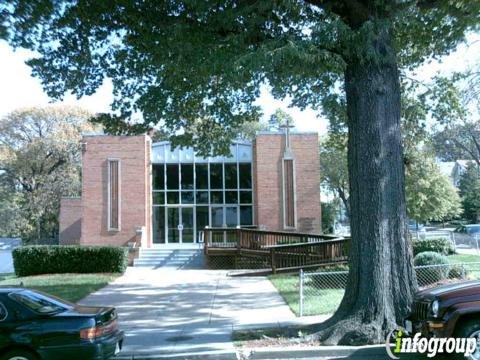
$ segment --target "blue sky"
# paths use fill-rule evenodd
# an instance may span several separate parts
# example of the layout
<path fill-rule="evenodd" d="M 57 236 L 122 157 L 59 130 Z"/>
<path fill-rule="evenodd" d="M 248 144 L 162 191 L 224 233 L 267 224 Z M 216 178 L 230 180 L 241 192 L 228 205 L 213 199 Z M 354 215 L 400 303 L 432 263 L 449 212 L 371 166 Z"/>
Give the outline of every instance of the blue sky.
<path fill-rule="evenodd" d="M 30 51 L 19 49 L 15 51 L 4 41 L 0 41 L 0 117 L 17 108 L 23 107 L 47 105 L 50 100 L 43 91 L 39 80 L 31 76 L 30 68 L 24 62 L 33 55 Z M 440 61 L 433 61 L 420 67 L 412 75 L 421 80 L 427 80 L 438 73 L 446 75 L 452 72 L 480 66 L 480 34 L 472 34 L 467 37 L 467 44 L 460 45 L 456 51 Z M 262 107 L 266 119 L 279 107 L 291 114 L 295 120 L 297 130 L 304 131 L 316 131 L 323 135 L 326 131 L 328 124 L 327 120 L 321 117 L 311 109 L 301 110 L 297 108 L 288 108 L 288 101 L 275 100 L 265 87 L 257 103 Z M 63 104 L 79 105 L 86 108 L 93 112 L 107 112 L 112 101 L 112 87 L 110 82 L 105 82 L 94 95 L 84 97 L 79 100 L 70 95 L 65 97 Z"/>

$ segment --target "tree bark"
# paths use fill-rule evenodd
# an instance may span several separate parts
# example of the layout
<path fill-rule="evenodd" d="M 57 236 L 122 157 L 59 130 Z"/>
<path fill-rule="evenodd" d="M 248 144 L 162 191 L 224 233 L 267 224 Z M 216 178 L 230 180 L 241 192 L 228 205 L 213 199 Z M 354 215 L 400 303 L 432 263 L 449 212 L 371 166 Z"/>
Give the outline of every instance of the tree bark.
<path fill-rule="evenodd" d="M 353 59 L 347 62 L 345 78 L 349 127 L 348 162 L 350 185 L 350 213 L 352 244 L 349 256 L 349 275 L 345 295 L 339 308 L 333 317 L 321 325 L 314 337 L 324 344 L 358 345 L 363 344 L 383 343 L 387 333 L 400 324 L 408 313 L 416 286 L 416 279 L 413 269 L 412 253 L 407 234 L 406 209 L 404 186 L 403 152 L 400 128 L 400 91 L 398 70 L 390 43 L 390 33 L 384 30 L 379 32 L 368 45 L 384 56 L 378 62 Z"/>

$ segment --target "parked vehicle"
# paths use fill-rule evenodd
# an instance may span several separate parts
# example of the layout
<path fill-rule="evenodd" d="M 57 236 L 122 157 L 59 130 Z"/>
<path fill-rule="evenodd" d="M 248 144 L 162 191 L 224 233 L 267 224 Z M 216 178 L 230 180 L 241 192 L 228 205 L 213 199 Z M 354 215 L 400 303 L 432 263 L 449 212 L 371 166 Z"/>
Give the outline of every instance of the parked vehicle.
<path fill-rule="evenodd" d="M 473 248 L 477 248 L 477 240 L 480 246 L 480 224 L 470 224 L 468 225 L 462 225 L 458 227 L 454 230 L 454 235 L 455 241 L 457 245 L 465 245 Z"/>
<path fill-rule="evenodd" d="M 82 306 L 65 301 L 41 292 L 19 287 L 0 287 L 0 360 L 51 360 L 80 359 L 84 360 L 105 359 L 111 358 L 121 350 L 123 341 L 123 332 L 118 329 L 116 308 L 108 307 L 90 307 Z"/>
<path fill-rule="evenodd" d="M 471 235 L 479 234 L 480 236 L 480 224 L 470 224 L 468 225 L 462 225 L 455 229 L 455 232 L 460 233 Z"/>
<path fill-rule="evenodd" d="M 405 328 L 410 334 L 420 333 L 424 336 L 429 337 L 446 337 L 475 338 L 480 339 L 480 281 L 469 281 L 465 282 L 445 285 L 420 291 L 416 296 L 412 305 L 411 313 L 405 322 Z M 473 355 L 473 359 L 480 359 L 480 347 Z"/>
<path fill-rule="evenodd" d="M 421 223 L 419 223 L 415 220 L 411 219 L 409 219 L 408 226 L 409 230 L 412 231 L 421 231 L 425 229 L 425 225 Z"/>

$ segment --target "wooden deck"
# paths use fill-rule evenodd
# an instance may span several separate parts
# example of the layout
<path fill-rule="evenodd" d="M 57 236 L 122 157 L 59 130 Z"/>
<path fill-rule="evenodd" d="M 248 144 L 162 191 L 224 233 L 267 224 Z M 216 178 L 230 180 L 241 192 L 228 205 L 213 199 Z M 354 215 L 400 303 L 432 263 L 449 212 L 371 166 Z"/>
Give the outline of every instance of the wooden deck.
<path fill-rule="evenodd" d="M 334 236 L 289 232 L 267 231 L 254 229 L 234 228 L 205 228 L 203 232 L 204 250 L 207 258 L 220 256 L 251 257 L 263 259 L 272 273 L 310 267 L 322 266 L 348 262 L 348 254 L 349 239 Z"/>

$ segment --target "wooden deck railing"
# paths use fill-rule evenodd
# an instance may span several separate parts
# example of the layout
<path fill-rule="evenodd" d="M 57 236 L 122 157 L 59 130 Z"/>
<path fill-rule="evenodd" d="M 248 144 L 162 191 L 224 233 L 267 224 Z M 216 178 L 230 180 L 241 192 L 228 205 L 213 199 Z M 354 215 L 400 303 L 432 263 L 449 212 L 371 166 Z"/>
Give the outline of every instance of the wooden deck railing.
<path fill-rule="evenodd" d="M 206 255 L 226 255 L 234 253 L 238 256 L 261 256 L 267 258 L 273 272 L 278 269 L 295 268 L 331 263 L 344 262 L 348 261 L 348 247 L 349 239 L 341 238 L 335 236 L 275 231 L 266 231 L 254 229 L 234 228 L 205 228 L 203 232 L 204 250 Z"/>
<path fill-rule="evenodd" d="M 341 238 L 333 240 L 328 240 L 311 243 L 305 243 L 285 245 L 268 246 L 270 257 L 270 263 L 273 274 L 279 269 L 299 268 L 315 265 L 330 264 L 348 261 L 348 249 L 349 239 Z"/>

